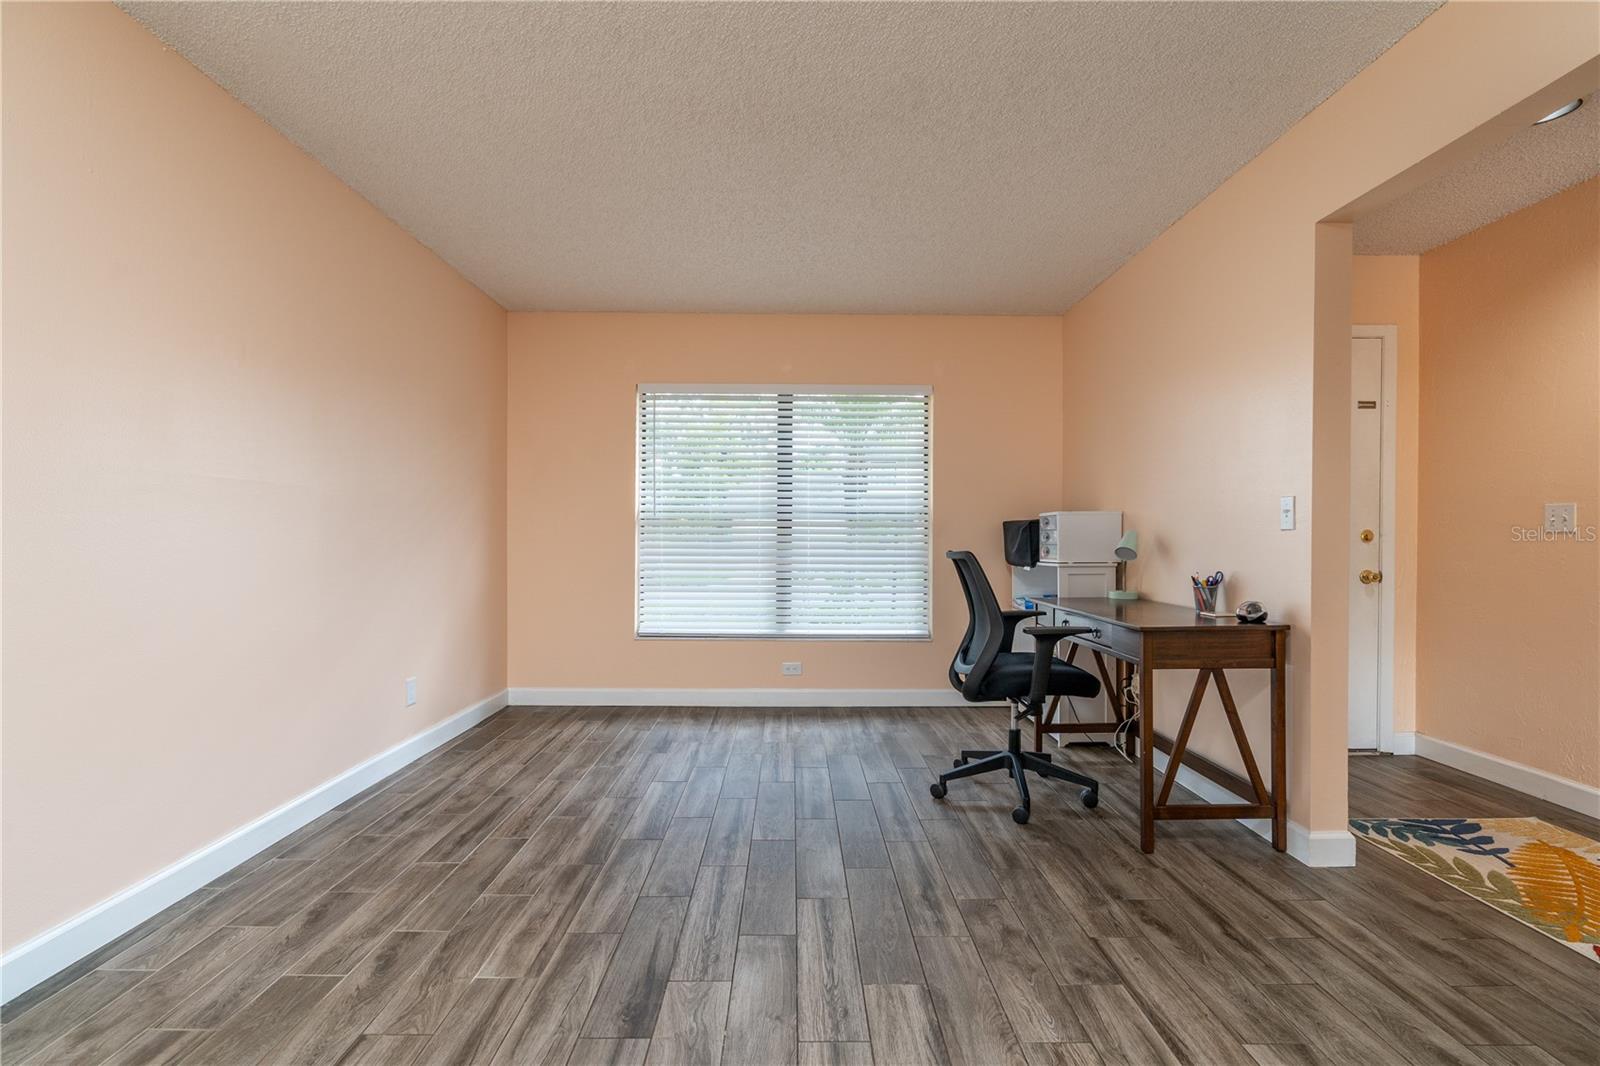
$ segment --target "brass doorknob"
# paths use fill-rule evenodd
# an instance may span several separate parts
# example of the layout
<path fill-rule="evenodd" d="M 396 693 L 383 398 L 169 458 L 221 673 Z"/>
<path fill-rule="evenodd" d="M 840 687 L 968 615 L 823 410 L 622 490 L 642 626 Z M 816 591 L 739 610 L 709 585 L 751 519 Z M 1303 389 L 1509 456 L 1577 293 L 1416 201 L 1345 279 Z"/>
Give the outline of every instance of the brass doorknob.
<path fill-rule="evenodd" d="M 1369 569 L 1364 569 L 1359 572 L 1358 577 L 1361 583 L 1368 585 L 1382 582 L 1383 576 L 1381 572 Z"/>
<path fill-rule="evenodd" d="M 1360 532 L 1359 539 L 1364 543 L 1370 543 L 1374 538 L 1374 532 L 1370 529 L 1364 529 Z"/>

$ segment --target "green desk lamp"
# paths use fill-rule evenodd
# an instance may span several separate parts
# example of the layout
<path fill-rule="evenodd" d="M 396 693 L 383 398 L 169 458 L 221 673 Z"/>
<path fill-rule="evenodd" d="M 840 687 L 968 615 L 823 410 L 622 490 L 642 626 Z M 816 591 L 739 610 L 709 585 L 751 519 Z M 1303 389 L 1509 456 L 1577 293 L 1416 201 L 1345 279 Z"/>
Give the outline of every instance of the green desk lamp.
<path fill-rule="evenodd" d="M 1114 551 L 1118 564 L 1118 588 L 1108 593 L 1108 598 L 1114 600 L 1137 600 L 1139 596 L 1138 592 L 1124 589 L 1126 569 L 1126 564 L 1136 559 L 1138 554 L 1138 536 L 1137 531 L 1130 530 L 1123 535 Z"/>

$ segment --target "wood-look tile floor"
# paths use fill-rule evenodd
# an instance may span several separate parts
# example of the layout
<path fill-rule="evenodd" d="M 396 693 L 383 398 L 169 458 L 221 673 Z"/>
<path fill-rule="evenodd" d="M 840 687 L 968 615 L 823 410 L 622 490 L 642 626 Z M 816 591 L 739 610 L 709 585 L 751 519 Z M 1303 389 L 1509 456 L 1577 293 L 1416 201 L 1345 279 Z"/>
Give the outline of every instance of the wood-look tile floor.
<path fill-rule="evenodd" d="M 1600 1061 L 1600 988 L 1594 963 L 1370 848 L 1354 870 L 1307 870 L 1234 823 L 1163 823 L 1153 857 L 1138 852 L 1133 770 L 1107 749 L 1074 749 L 1073 760 L 1103 779 L 1101 807 L 1082 811 L 1071 788 L 1035 783 L 1033 823 L 1013 825 L 1009 782 L 994 777 L 953 783 L 946 802 L 931 801 L 926 784 L 958 748 L 992 746 L 1004 730 L 999 713 L 980 709 L 809 711 L 674 709 L 507 710 L 284 840 L 4 1009 L 0 1056 L 5 1063 L 590 1063 L 1097 1064 L 1587 1063 Z M 1600 838 L 1600 824 L 1413 757 L 1351 760 L 1352 810 L 1359 815 L 1536 815 Z"/>

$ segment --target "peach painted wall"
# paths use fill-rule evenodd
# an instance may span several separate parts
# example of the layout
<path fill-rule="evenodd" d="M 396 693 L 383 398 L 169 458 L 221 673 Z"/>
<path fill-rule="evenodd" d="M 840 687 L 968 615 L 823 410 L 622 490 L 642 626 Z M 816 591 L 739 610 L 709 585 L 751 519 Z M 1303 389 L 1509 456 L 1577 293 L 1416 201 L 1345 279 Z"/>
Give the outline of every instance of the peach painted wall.
<path fill-rule="evenodd" d="M 1425 735 L 1600 787 L 1600 549 L 1592 533 L 1600 523 L 1600 179 L 1592 179 L 1425 254 L 1421 261 L 1420 586 L 1418 652 L 1418 729 Z M 1518 540 L 1513 530 L 1540 527 L 1546 501 L 1576 501 L 1583 539 Z"/>
<path fill-rule="evenodd" d="M 1346 683 L 1349 344 L 1352 291 L 1349 223 L 1323 224 L 1377 189 L 1380 201 L 1428 177 L 1468 143 L 1507 134 L 1551 107 L 1550 94 L 1578 95 L 1557 80 L 1589 77 L 1598 51 L 1593 4 L 1448 3 L 1418 26 L 1062 317 L 1065 379 L 1073 395 L 1115 395 L 1120 403 L 1076 404 L 1063 463 L 1066 506 L 1122 508 L 1145 538 L 1138 579 L 1148 597 L 1183 600 L 1189 571 L 1217 567 L 1230 573 L 1229 599 L 1257 598 L 1296 629 L 1291 644 L 1289 755 L 1291 821 L 1347 840 Z M 1241 675 L 1235 685 L 1257 751 L 1265 750 L 1265 683 Z M 1155 707 L 1160 729 L 1172 733 L 1191 679 L 1176 672 L 1162 680 Z M 1212 713 L 1196 749 L 1234 763 L 1225 731 Z M 1293 494 L 1299 499 L 1299 529 L 1278 530 L 1278 497 Z"/>
<path fill-rule="evenodd" d="M 3 18 L 4 678 L 4 946 L 13 947 L 504 686 L 504 439 L 505 313 L 367 203 L 112 5 L 5 4 Z M 405 676 L 420 677 L 420 703 L 403 706 Z"/>
<path fill-rule="evenodd" d="M 1362 325 L 1387 325 L 1396 327 L 1396 423 L 1395 462 L 1394 573 L 1385 575 L 1385 581 L 1392 584 L 1395 607 L 1394 662 L 1394 728 L 1398 733 L 1416 730 L 1417 504 L 1419 321 L 1419 257 L 1415 255 L 1388 256 L 1356 256 L 1352 263 L 1352 322 Z"/>
<path fill-rule="evenodd" d="M 509 674 L 512 687 L 685 688 L 832 688 L 945 689 L 947 664 L 966 623 L 965 608 L 945 549 L 973 548 L 1000 590 L 1006 589 L 999 522 L 1052 508 L 1061 482 L 1059 321 L 1052 317 L 698 315 L 517 313 L 509 317 Z M 933 490 L 934 612 L 932 641 L 872 642 L 641 640 L 633 636 L 635 389 L 642 382 L 720 383 L 921 384 L 933 386 Z M 784 679 L 778 664 L 800 659 L 805 674 Z"/>

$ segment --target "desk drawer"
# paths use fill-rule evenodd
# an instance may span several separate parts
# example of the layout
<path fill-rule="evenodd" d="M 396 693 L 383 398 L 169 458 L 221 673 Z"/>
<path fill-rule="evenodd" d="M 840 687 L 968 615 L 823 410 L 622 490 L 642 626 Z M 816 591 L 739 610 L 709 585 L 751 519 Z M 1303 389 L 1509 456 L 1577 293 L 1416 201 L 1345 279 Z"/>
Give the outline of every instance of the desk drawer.
<path fill-rule="evenodd" d="M 1141 644 L 1140 634 L 1136 631 L 1064 610 L 1056 610 L 1057 625 L 1072 627 L 1086 626 L 1099 632 L 1079 635 L 1074 639 L 1126 659 L 1136 659 L 1140 656 Z"/>

